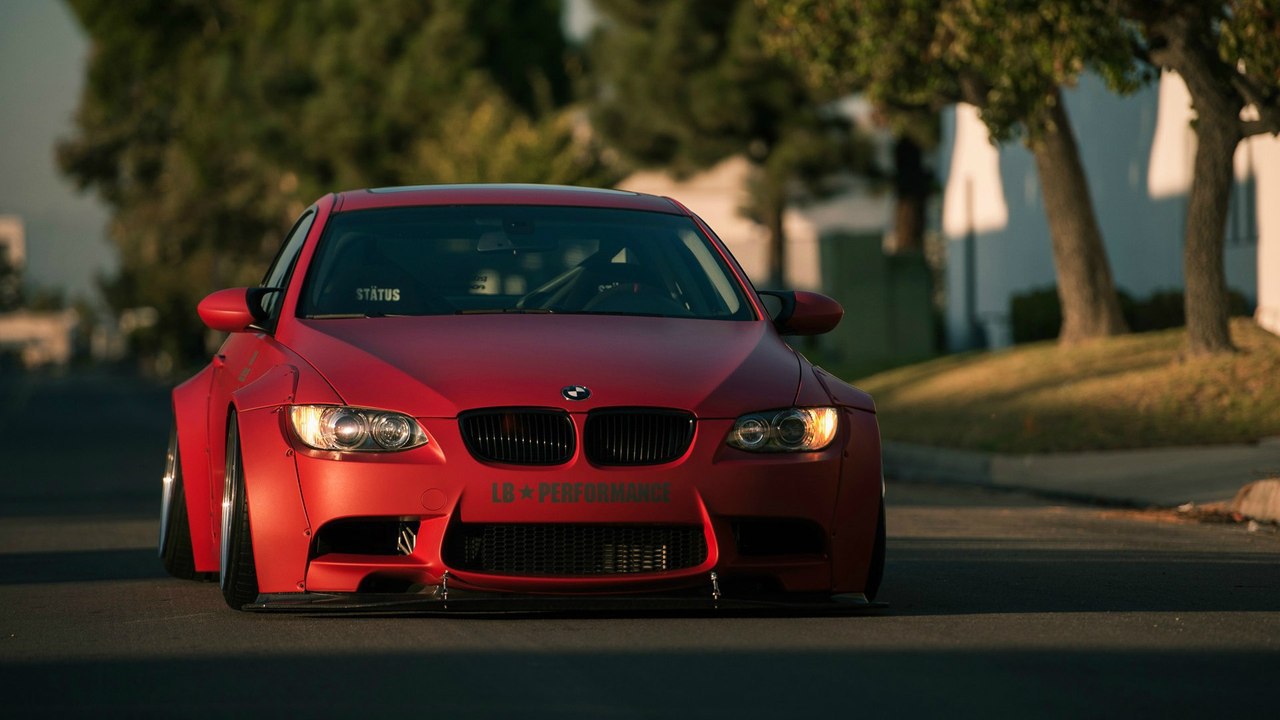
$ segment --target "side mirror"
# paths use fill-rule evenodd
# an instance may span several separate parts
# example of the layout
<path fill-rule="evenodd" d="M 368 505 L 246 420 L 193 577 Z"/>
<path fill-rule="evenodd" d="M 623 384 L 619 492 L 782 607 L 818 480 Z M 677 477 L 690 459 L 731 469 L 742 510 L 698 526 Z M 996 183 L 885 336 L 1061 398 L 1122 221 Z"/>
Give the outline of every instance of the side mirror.
<path fill-rule="evenodd" d="M 784 292 L 778 291 L 759 291 L 760 297 L 778 332 L 785 335 L 817 335 L 826 333 L 835 328 L 843 317 L 844 311 L 841 305 L 833 299 L 822 294 L 805 291 Z"/>
<path fill-rule="evenodd" d="M 197 311 L 203 323 L 211 329 L 232 333 L 248 331 L 253 326 L 266 320 L 268 316 L 261 300 L 268 294 L 280 291 L 275 288 L 234 288 L 217 291 L 204 298 L 198 305 Z"/>

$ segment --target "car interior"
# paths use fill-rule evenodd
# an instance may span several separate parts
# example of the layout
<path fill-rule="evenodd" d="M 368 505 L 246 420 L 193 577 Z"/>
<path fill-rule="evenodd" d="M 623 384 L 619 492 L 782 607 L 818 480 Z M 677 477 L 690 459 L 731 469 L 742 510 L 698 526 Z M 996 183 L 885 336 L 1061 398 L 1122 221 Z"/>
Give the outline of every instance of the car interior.
<path fill-rule="evenodd" d="M 722 261 L 691 226 L 680 227 L 675 216 L 659 216 L 656 225 L 631 222 L 574 222 L 513 216 L 494 216 L 490 207 L 488 216 L 466 218 L 464 222 L 407 222 L 403 208 L 377 223 L 376 210 L 357 213 L 358 227 L 345 228 L 339 215 L 322 241 L 305 286 L 300 315 L 315 319 L 417 315 L 504 313 L 573 313 L 728 319 L 750 318 L 747 306 Z M 419 212 L 438 208 L 412 208 Z"/>

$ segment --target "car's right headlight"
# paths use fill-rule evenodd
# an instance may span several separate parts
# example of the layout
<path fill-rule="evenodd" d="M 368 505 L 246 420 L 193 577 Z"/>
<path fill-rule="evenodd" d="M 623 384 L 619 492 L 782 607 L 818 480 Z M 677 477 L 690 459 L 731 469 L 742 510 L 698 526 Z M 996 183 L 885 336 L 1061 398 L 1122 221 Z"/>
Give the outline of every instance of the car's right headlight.
<path fill-rule="evenodd" d="M 784 409 L 750 413 L 738 418 L 728 436 L 727 444 L 738 449 L 754 452 L 801 452 L 822 450 L 832 442 L 838 429 L 838 411 L 832 407 L 804 408 L 793 407 Z"/>
<path fill-rule="evenodd" d="M 294 432 L 303 443 L 315 449 L 333 451 L 348 451 L 381 452 L 406 450 L 428 443 L 427 436 L 415 419 L 397 412 L 340 406 L 314 405 L 295 405 L 290 408 L 290 419 Z"/>

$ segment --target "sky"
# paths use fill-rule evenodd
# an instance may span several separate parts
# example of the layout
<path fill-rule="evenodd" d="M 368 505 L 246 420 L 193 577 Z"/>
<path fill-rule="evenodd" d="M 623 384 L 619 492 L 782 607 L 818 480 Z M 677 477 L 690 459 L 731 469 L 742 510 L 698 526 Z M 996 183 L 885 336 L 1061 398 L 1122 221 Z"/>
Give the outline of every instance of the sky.
<path fill-rule="evenodd" d="M 106 237 L 108 209 L 91 194 L 82 194 L 56 168 L 55 143 L 72 133 L 74 113 L 79 101 L 88 42 L 68 8 L 58 0 L 0 0 L 0 125 L 0 214 L 21 216 L 25 224 L 28 262 L 26 284 L 65 289 L 68 298 L 98 298 L 94 276 L 100 273 L 112 273 L 116 266 L 114 251 Z"/>

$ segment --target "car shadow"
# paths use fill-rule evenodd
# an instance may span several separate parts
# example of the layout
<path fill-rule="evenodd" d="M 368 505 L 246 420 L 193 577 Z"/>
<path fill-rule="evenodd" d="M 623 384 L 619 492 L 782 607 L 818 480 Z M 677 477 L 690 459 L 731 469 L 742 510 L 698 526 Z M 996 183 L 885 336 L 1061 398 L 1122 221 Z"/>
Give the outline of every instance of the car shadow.
<path fill-rule="evenodd" d="M 374 713 L 479 718 L 656 718 L 849 717 L 853 714 L 870 717 L 1211 717 L 1224 712 L 1263 716 L 1271 709 L 1269 693 L 1250 692 L 1251 683 L 1267 680 L 1274 653 L 1222 650 L 1190 654 L 1143 650 L 1101 652 L 1052 650 L 773 649 L 655 649 L 618 647 L 586 650 L 435 650 L 274 652 L 158 657 L 0 662 L 0 686 L 15 717 L 92 713 L 94 717 L 216 717 L 249 716 L 358 717 Z"/>
<path fill-rule="evenodd" d="M 155 549 L 114 549 L 107 550 L 7 553 L 0 553 L 0 586 L 58 583 L 70 583 L 150 579 L 166 577 Z"/>

